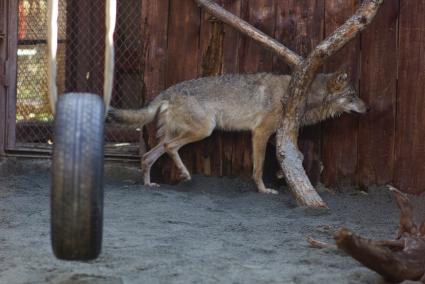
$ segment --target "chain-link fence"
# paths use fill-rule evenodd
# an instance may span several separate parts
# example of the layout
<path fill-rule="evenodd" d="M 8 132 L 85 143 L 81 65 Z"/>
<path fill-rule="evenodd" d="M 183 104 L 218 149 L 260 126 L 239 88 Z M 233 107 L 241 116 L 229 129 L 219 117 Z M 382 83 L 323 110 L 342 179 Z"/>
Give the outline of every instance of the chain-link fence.
<path fill-rule="evenodd" d="M 53 143 L 52 122 L 53 118 L 50 109 L 47 90 L 47 0 L 19 0 L 19 22 L 18 39 L 16 125 L 16 147 L 41 147 Z M 58 70 L 57 83 L 59 92 L 87 92 L 102 94 L 103 84 L 104 42 L 104 10 L 105 0 L 60 0 L 59 5 L 59 19 Z M 116 65 L 113 97 L 111 104 L 116 107 L 137 108 L 143 104 L 142 94 L 143 88 L 143 46 L 140 33 L 141 29 L 141 0 L 120 0 L 118 4 L 118 13 L 115 37 L 116 55 Z M 138 143 L 141 132 L 124 128 L 108 127 L 106 131 L 106 141 L 113 143 Z"/>

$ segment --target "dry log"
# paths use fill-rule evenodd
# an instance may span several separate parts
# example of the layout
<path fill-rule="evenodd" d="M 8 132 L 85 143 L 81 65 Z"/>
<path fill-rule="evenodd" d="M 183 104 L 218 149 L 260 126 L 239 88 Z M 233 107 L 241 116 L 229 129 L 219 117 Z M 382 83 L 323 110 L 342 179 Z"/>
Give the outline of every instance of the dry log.
<path fill-rule="evenodd" d="M 319 69 L 324 63 L 326 59 L 339 50 L 351 40 L 372 21 L 384 0 L 364 0 L 354 15 L 315 48 L 305 59 L 274 39 L 261 32 L 245 21 L 227 11 L 211 0 L 195 0 L 200 6 L 204 8 L 212 15 L 241 32 L 273 52 L 293 69 L 292 79 L 289 86 L 289 100 L 282 104 L 284 116 L 276 135 L 277 145 L 277 156 L 287 182 L 299 205 L 320 208 L 328 208 L 310 182 L 302 165 L 302 156 L 297 145 L 300 118 L 305 112 L 305 96 Z"/>
<path fill-rule="evenodd" d="M 424 229 L 425 219 L 418 228 L 413 219 L 413 209 L 406 195 L 391 186 L 390 188 L 396 200 L 401 212 L 400 217 L 400 225 L 396 240 L 387 240 L 377 241 L 363 238 L 355 234 L 344 228 L 338 231 L 335 235 L 337 246 L 359 262 L 383 276 L 385 280 L 393 282 L 400 282 L 406 280 L 421 281 L 425 284 L 425 230 Z"/>

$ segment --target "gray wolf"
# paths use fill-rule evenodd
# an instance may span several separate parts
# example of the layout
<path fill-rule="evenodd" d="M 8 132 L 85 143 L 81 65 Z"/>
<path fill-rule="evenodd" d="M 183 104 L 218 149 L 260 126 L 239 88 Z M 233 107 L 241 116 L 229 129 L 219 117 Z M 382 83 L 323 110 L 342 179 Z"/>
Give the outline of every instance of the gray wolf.
<path fill-rule="evenodd" d="M 276 190 L 265 187 L 262 177 L 266 146 L 269 138 L 277 130 L 279 122 L 282 118 L 284 109 L 281 104 L 288 98 L 287 90 L 291 77 L 287 75 L 277 75 L 266 73 L 245 75 L 226 75 L 201 78 L 183 82 L 173 86 L 160 93 L 148 106 L 138 110 L 111 109 L 108 115 L 110 120 L 117 122 L 142 126 L 157 118 L 157 135 L 159 143 L 142 157 L 141 165 L 145 185 L 158 186 L 150 181 L 150 169 L 154 162 L 162 155 L 166 153 L 171 157 L 178 169 L 182 180 L 190 180 L 191 176 L 180 157 L 178 151 L 183 146 L 210 136 L 214 129 L 219 129 L 227 131 L 251 131 L 253 147 L 253 177 L 259 192 L 277 194 Z M 307 95 L 306 106 L 306 111 L 300 122 L 301 126 L 310 125 L 346 112 L 363 113 L 367 111 L 367 106 L 356 94 L 354 87 L 350 84 L 347 73 L 342 72 L 337 72 L 330 74 L 320 74 L 316 76 Z"/>

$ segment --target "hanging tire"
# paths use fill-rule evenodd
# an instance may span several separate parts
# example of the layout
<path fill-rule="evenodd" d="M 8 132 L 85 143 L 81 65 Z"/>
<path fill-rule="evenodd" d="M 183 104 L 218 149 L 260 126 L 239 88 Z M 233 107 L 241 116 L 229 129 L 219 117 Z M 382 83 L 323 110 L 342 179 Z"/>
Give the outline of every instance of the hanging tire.
<path fill-rule="evenodd" d="M 54 126 L 54 142 L 52 168 L 51 206 L 51 236 L 53 251 L 57 258 L 67 260 L 88 260 L 97 258 L 101 251 L 103 218 L 103 179 L 104 145 L 104 107 L 102 99 L 97 95 L 85 93 L 68 93 L 58 97 Z"/>

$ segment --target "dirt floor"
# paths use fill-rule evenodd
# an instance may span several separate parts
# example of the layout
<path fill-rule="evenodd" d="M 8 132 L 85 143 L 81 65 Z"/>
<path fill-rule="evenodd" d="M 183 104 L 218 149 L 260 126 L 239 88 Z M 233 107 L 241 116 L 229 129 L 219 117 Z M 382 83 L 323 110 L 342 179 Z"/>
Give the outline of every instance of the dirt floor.
<path fill-rule="evenodd" d="M 297 208 L 290 194 L 282 186 L 278 196 L 257 194 L 252 181 L 233 178 L 212 178 L 196 176 L 193 181 L 175 186 L 164 185 L 157 189 L 146 188 L 140 184 L 140 174 L 136 168 L 108 165 L 106 172 L 104 235 L 103 251 L 99 259 L 89 262 L 68 262 L 55 259 L 50 248 L 49 215 L 49 163 L 45 161 L 23 161 L 9 160 L 0 164 L 0 283 L 211 283 L 382 283 L 380 277 L 338 251 L 331 249 L 322 250 L 309 248 L 305 238 L 310 235 L 322 240 L 331 241 L 331 231 L 344 225 L 367 236 L 381 238 L 393 236 L 398 224 L 398 210 L 388 191 L 384 189 L 371 189 L 367 194 L 353 189 L 339 194 L 323 189 L 319 192 L 331 208 L 327 211 Z"/>

